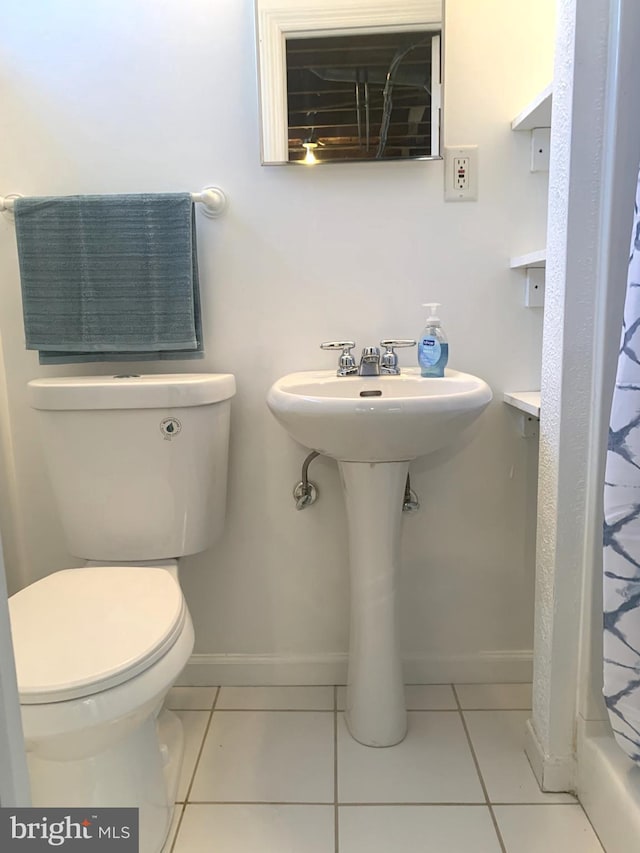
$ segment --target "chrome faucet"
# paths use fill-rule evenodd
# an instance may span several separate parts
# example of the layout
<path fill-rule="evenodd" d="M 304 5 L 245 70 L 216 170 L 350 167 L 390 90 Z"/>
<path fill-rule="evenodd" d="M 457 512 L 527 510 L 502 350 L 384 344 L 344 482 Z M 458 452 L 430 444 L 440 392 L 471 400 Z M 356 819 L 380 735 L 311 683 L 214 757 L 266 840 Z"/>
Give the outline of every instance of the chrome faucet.
<path fill-rule="evenodd" d="M 375 376 L 380 375 L 380 351 L 378 347 L 364 347 L 362 351 L 360 362 L 358 370 L 358 375 L 363 376 Z"/>
<path fill-rule="evenodd" d="M 337 376 L 345 376 L 358 375 L 362 376 L 397 375 L 401 373 L 395 348 L 416 346 L 416 340 L 402 340 L 391 339 L 381 341 L 381 346 L 385 347 L 385 351 L 381 356 L 379 347 L 363 347 L 360 362 L 358 367 L 351 352 L 356 343 L 352 341 L 337 341 L 321 343 L 321 349 L 342 349 L 337 372 Z"/>

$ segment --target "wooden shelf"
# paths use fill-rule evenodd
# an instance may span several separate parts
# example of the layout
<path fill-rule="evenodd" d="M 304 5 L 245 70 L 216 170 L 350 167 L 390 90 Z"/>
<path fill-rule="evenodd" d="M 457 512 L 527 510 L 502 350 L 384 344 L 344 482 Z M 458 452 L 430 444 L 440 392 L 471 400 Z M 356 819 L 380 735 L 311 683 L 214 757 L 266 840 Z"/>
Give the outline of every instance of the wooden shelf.
<path fill-rule="evenodd" d="M 540 268 L 545 268 L 546 264 L 546 249 L 542 249 L 522 255 L 510 258 L 510 268 L 515 269 Z"/>
<path fill-rule="evenodd" d="M 505 403 L 527 414 L 539 419 L 540 415 L 540 391 L 526 391 L 522 392 L 504 392 L 503 398 Z"/>
<path fill-rule="evenodd" d="M 552 95 L 552 84 L 550 84 L 512 121 L 511 125 L 512 131 L 521 131 L 532 130 L 536 128 L 547 127 L 551 127 Z"/>

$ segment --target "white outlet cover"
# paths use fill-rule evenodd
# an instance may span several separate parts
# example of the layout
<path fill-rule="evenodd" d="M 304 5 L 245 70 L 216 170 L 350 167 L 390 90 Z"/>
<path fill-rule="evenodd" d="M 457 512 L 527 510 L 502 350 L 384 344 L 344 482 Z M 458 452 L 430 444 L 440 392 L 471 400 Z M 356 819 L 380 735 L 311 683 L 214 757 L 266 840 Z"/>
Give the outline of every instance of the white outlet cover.
<path fill-rule="evenodd" d="M 444 146 L 444 164 L 445 182 L 444 195 L 445 201 L 477 201 L 478 195 L 478 145 L 466 145 L 464 146 Z M 467 188 L 457 188 L 455 160 L 462 157 L 468 161 L 468 173 Z"/>

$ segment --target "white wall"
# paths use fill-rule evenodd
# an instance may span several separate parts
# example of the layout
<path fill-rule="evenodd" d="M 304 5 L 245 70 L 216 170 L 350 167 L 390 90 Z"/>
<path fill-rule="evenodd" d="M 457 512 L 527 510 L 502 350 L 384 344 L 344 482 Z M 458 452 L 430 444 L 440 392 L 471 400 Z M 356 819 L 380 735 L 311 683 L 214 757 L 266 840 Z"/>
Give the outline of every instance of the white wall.
<path fill-rule="evenodd" d="M 198 653 L 338 657 L 346 651 L 348 595 L 344 512 L 335 462 L 316 460 L 309 472 L 322 491 L 313 509 L 296 513 L 290 496 L 306 451 L 288 438 L 266 409 L 264 398 L 273 379 L 293 370 L 333 365 L 333 356 L 317 349 L 321 340 L 353 337 L 361 347 L 387 336 L 416 337 L 422 327 L 421 301 L 438 299 L 451 343 L 451 366 L 483 376 L 496 396 L 473 438 L 412 465 L 412 481 L 422 500 L 421 514 L 404 519 L 401 600 L 403 647 L 421 677 L 520 677 L 532 639 L 536 444 L 518 437 L 513 415 L 501 401 L 502 391 L 540 387 L 541 311 L 523 309 L 520 276 L 508 270 L 508 257 L 544 245 L 546 177 L 528 172 L 528 138 L 509 132 L 509 122 L 552 77 L 554 2 L 448 0 L 445 51 L 445 142 L 480 145 L 480 198 L 477 204 L 443 204 L 443 162 L 374 163 L 315 168 L 260 167 L 252 3 L 248 0 L 98 1 L 60 0 L 32 14 L 25 4 L 4 11 L 1 69 L 4 133 L 0 139 L 0 193 L 49 194 L 192 190 L 217 182 L 230 196 L 230 208 L 223 220 L 198 222 L 207 357 L 203 362 L 176 364 L 176 369 L 230 371 L 237 376 L 238 394 L 233 403 L 228 525 L 221 541 L 209 552 L 184 560 L 182 579 L 196 627 Z M 65 550 L 25 393 L 27 379 L 61 372 L 38 367 L 36 354 L 24 350 L 13 227 L 5 218 L 0 224 L 0 323 L 6 372 L 9 435 L 16 476 L 3 498 L 11 588 L 74 562 Z M 403 351 L 402 362 L 412 364 L 415 353 Z"/>

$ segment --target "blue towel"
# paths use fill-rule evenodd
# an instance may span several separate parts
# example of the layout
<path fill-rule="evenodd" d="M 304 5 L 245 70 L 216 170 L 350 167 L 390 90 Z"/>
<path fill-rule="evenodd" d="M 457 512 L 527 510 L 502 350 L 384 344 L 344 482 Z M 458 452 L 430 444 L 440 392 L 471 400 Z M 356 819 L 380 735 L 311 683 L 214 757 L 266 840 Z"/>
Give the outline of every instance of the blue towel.
<path fill-rule="evenodd" d="M 189 193 L 175 193 L 18 199 L 14 208 L 22 290 L 26 346 L 39 351 L 41 363 L 199 358 L 203 355 L 194 209 Z"/>

